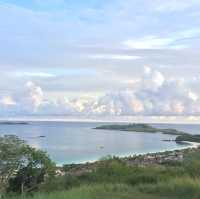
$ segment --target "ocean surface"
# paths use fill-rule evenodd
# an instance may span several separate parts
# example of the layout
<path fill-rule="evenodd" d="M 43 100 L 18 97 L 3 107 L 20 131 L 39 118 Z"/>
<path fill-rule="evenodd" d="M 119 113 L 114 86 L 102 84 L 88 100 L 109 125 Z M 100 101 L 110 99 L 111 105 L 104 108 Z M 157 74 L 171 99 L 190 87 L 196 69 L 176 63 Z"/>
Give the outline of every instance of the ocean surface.
<path fill-rule="evenodd" d="M 30 125 L 10 125 L 0 124 L 0 135 L 10 134 L 14 134 L 27 141 L 32 146 L 46 151 L 55 162 L 60 165 L 62 164 L 79 163 L 90 161 L 94 161 L 106 156 L 109 155 L 122 156 L 120 157 L 139 154 L 177 149 L 180 149 L 187 146 L 178 144 L 174 142 L 164 142 L 163 139 L 175 139 L 175 136 L 158 133 L 155 134 L 151 133 L 146 133 L 126 132 L 118 131 L 98 130 L 92 129 L 95 127 L 106 123 L 82 122 L 30 122 Z M 200 125 L 174 124 L 154 124 L 153 126 L 164 128 L 176 128 L 174 129 L 185 131 L 192 134 L 200 134 Z M 40 136 L 46 136 L 44 137 L 38 137 Z"/>

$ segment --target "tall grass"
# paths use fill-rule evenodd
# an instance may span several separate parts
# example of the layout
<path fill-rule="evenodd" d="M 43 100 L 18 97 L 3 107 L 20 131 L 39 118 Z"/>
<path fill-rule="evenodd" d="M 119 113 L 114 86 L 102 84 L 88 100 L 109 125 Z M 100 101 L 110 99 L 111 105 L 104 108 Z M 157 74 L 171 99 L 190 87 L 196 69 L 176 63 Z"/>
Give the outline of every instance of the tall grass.
<path fill-rule="evenodd" d="M 132 167 L 128 166 L 118 159 L 103 160 L 94 171 L 78 176 L 73 176 L 69 175 L 49 179 L 46 183 L 42 184 L 37 193 L 32 195 L 28 195 L 24 198 L 33 199 L 170 199 L 200 199 L 200 153 L 194 153 L 187 156 L 183 162 L 178 164 L 170 164 L 153 166 L 139 167 Z M 7 196 L 6 199 L 20 199 L 20 196 Z"/>
<path fill-rule="evenodd" d="M 138 188 L 141 192 L 146 193 L 152 194 L 156 196 L 164 196 L 169 198 L 184 199 L 199 199 L 200 197 L 200 179 L 194 179 L 190 177 L 184 177 L 182 178 L 181 177 L 173 179 L 167 183 L 163 182 L 160 182 L 156 184 L 140 185 Z"/>
<path fill-rule="evenodd" d="M 38 193 L 33 196 L 34 197 L 28 196 L 24 198 L 28 199 L 161 199 L 159 196 L 155 196 L 148 193 L 143 193 L 139 192 L 132 187 L 127 185 L 121 184 L 98 184 L 96 185 L 85 185 L 78 188 L 72 188 L 72 189 L 68 191 L 64 191 L 49 193 Z M 13 199 L 22 199 L 19 197 L 17 198 L 10 198 Z M 167 199 L 168 198 L 162 197 L 162 199 Z"/>

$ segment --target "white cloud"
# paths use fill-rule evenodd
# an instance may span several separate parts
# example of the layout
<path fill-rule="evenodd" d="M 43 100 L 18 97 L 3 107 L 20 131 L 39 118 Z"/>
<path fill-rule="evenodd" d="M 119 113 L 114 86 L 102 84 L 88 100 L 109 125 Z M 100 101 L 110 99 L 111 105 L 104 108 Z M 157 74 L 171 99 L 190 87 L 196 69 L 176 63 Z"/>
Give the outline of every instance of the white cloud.
<path fill-rule="evenodd" d="M 35 111 L 43 102 L 43 92 L 41 88 L 33 83 L 34 82 L 27 82 L 26 84 L 27 92 L 27 96 L 25 96 L 25 100 L 27 100 L 33 107 Z"/>
<path fill-rule="evenodd" d="M 144 69 L 144 74 L 150 74 L 152 70 L 151 69 L 149 66 L 145 66 Z"/>
<path fill-rule="evenodd" d="M 199 114 L 199 78 L 192 86 L 181 83 L 176 80 L 182 76 L 188 82 L 190 77 L 199 74 L 199 60 L 199 44 L 200 26 L 198 18 L 200 0 L 194 0 L 170 0 L 166 1 L 160 0 L 146 0 L 136 1 L 130 0 L 102 1 L 97 4 L 93 1 L 78 4 L 74 1 L 56 0 L 34 0 L 30 4 L 17 1 L 10 3 L 0 3 L 0 41 L 1 45 L 0 54 L 0 67 L 2 72 L 0 84 L 1 97 L 1 106 L 13 109 L 13 113 L 26 114 L 110 114 L 115 115 L 134 114 L 153 115 L 188 114 Z M 107 93 L 110 89 L 113 93 L 106 94 L 97 100 L 93 99 L 86 99 L 80 96 L 73 100 L 58 97 L 57 92 L 71 98 L 85 92 Z M 166 65 L 158 70 L 146 68 L 145 73 L 141 75 L 141 68 L 145 65 L 151 65 L 157 67 Z M 130 89 L 137 78 L 141 80 L 137 82 L 138 88 Z M 28 80 L 33 81 L 32 85 L 21 87 Z M 12 71 L 21 71 L 15 77 Z M 123 90 L 126 86 L 129 88 L 128 92 Z M 46 98 L 51 94 L 52 99 Z M 51 81 L 47 81 L 49 77 L 51 77 Z M 117 92 L 118 89 L 123 91 Z M 112 71 L 107 73 L 104 71 Z"/>
<path fill-rule="evenodd" d="M 1 104 L 5 106 L 11 106 L 16 105 L 16 103 L 12 98 L 11 96 L 7 96 L 3 97 L 0 101 Z"/>
<path fill-rule="evenodd" d="M 176 42 L 179 38 L 176 36 L 171 37 L 167 37 L 149 36 L 144 36 L 146 37 L 135 39 L 130 39 L 122 42 L 122 46 L 123 45 L 128 48 L 133 49 L 182 49 L 186 48 L 186 45 L 177 43 Z"/>
<path fill-rule="evenodd" d="M 89 55 L 88 58 L 95 59 L 103 59 L 110 60 L 108 59 L 113 60 L 134 60 L 142 58 L 139 56 L 132 55 L 116 54 L 95 54 L 93 55 Z"/>
<path fill-rule="evenodd" d="M 123 44 L 124 45 L 128 47 L 128 48 L 139 49 L 154 49 L 165 48 L 171 44 L 174 40 L 170 38 L 161 38 L 154 36 L 147 36 L 147 37 L 136 39 L 132 40 L 132 39 L 124 41 Z"/>
<path fill-rule="evenodd" d="M 200 114 L 200 108 L 196 108 L 200 106 L 199 96 L 193 91 L 189 88 L 187 88 L 183 81 L 175 80 L 167 80 L 165 76 L 159 71 L 154 70 L 146 66 L 144 74 L 142 78 L 140 86 L 134 90 L 131 90 L 116 92 L 109 93 L 102 97 L 96 102 L 92 106 L 92 110 L 91 114 L 116 115 L 145 115 L 158 116 L 187 115 Z"/>
<path fill-rule="evenodd" d="M 192 101 L 197 101 L 199 97 L 198 96 L 197 94 L 191 91 L 189 91 L 188 95 L 190 99 L 194 100 Z"/>
<path fill-rule="evenodd" d="M 166 1 L 161 1 L 161 3 L 156 6 L 156 10 L 160 12 L 168 12 L 183 11 L 187 9 L 191 8 L 200 4 L 200 2 L 197 0 L 189 0 L 191 1 L 185 0 L 178 1 L 176 0 L 170 0 Z"/>
<path fill-rule="evenodd" d="M 142 79 L 143 87 L 150 90 L 156 90 L 160 88 L 164 83 L 165 82 L 165 78 L 163 74 L 161 72 L 154 70 L 153 70 L 149 67 L 145 67 L 144 70 L 144 75 Z"/>
<path fill-rule="evenodd" d="M 5 104 L 12 104 L 12 110 L 13 114 L 21 115 L 28 114 L 32 114 L 37 113 L 39 109 L 43 104 L 45 102 L 44 99 L 44 94 L 41 88 L 32 82 L 30 81 L 29 80 L 19 92 L 15 92 L 10 96 L 5 98 L 5 96 L 2 101 Z"/>
<path fill-rule="evenodd" d="M 16 76 L 21 77 L 27 76 L 28 77 L 55 77 L 56 75 L 50 73 L 38 72 L 21 72 L 23 71 L 15 73 Z"/>
<path fill-rule="evenodd" d="M 74 99 L 60 98 L 54 102 L 44 97 L 44 91 L 38 86 L 32 82 L 27 82 L 23 91 L 20 95 L 16 94 L 11 97 L 3 97 L 0 103 L 8 106 L 12 105 L 13 110 L 19 114 L 54 115 L 66 115 L 99 116 L 172 116 L 193 116 L 200 115 L 200 99 L 198 94 L 190 88 L 185 85 L 185 82 L 173 79 L 167 79 L 165 75 L 159 71 L 146 66 L 138 86 L 133 89 L 127 89 L 118 92 L 114 91 L 101 96 L 102 97 L 94 98 L 89 96 L 85 97 L 84 96 Z"/>

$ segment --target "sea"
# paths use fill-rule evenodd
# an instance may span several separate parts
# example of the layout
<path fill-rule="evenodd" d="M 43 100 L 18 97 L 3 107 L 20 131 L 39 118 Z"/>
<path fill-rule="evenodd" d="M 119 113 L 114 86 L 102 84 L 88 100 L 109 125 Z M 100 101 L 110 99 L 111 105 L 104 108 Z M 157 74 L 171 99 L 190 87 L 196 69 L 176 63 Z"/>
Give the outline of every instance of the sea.
<path fill-rule="evenodd" d="M 70 164 L 75 164 L 95 161 L 110 156 L 115 156 L 122 157 L 148 153 L 179 149 L 187 147 L 185 144 L 178 144 L 175 142 L 167 142 L 163 140 L 174 140 L 176 136 L 159 133 L 124 132 L 122 131 L 96 130 L 95 127 L 103 125 L 108 123 L 96 122 L 62 122 L 42 121 L 40 122 L 29 122 L 29 124 L 0 124 L 0 135 L 16 135 L 25 141 L 33 147 L 46 151 L 50 157 L 57 165 Z M 163 128 L 172 128 L 194 134 L 200 134 L 200 125 L 196 124 L 153 124 L 152 126 Z"/>

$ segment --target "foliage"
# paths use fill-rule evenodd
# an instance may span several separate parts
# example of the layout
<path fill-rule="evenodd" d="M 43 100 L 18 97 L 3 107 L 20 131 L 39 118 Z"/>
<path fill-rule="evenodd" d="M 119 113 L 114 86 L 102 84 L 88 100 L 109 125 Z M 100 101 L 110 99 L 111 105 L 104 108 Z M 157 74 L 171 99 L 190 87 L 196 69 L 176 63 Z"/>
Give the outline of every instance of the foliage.
<path fill-rule="evenodd" d="M 25 162 L 24 156 L 25 154 L 26 146 L 24 142 L 17 137 L 13 135 L 7 135 L 3 137 L 0 137 L 0 183 L 1 191 L 7 188 L 9 180 L 12 177 L 16 174 L 16 171 L 20 170 Z"/>
<path fill-rule="evenodd" d="M 27 145 L 24 141 L 19 139 L 17 136 L 12 135 L 8 135 L 0 138 L 0 173 L 1 179 L 0 183 L 1 191 L 4 192 L 7 190 L 12 191 L 24 192 L 33 190 L 33 189 L 37 188 L 38 184 L 44 181 L 45 175 L 53 176 L 54 170 L 54 165 L 46 153 L 42 151 L 33 148 Z"/>
<path fill-rule="evenodd" d="M 96 184 L 92 185 L 84 185 L 80 187 L 75 187 L 68 191 L 63 191 L 48 193 L 37 193 L 32 197 L 27 197 L 27 199 L 56 199 L 85 199 L 168 199 L 163 197 L 164 198 L 157 197 L 153 195 L 142 193 L 139 192 L 131 186 L 124 184 Z M 10 197 L 10 199 L 21 199 L 18 197 Z"/>
<path fill-rule="evenodd" d="M 94 128 L 97 129 L 114 130 L 124 131 L 139 132 L 153 133 L 162 132 L 163 134 L 176 135 L 189 135 L 185 132 L 176 130 L 177 129 L 163 129 L 154 127 L 148 124 L 140 124 L 135 123 L 131 124 L 126 124 L 118 125 L 120 124 L 104 125 Z"/>
<path fill-rule="evenodd" d="M 185 134 L 183 135 L 179 135 L 176 139 L 177 142 L 187 141 L 192 142 L 200 142 L 200 135 L 195 135 Z"/>

